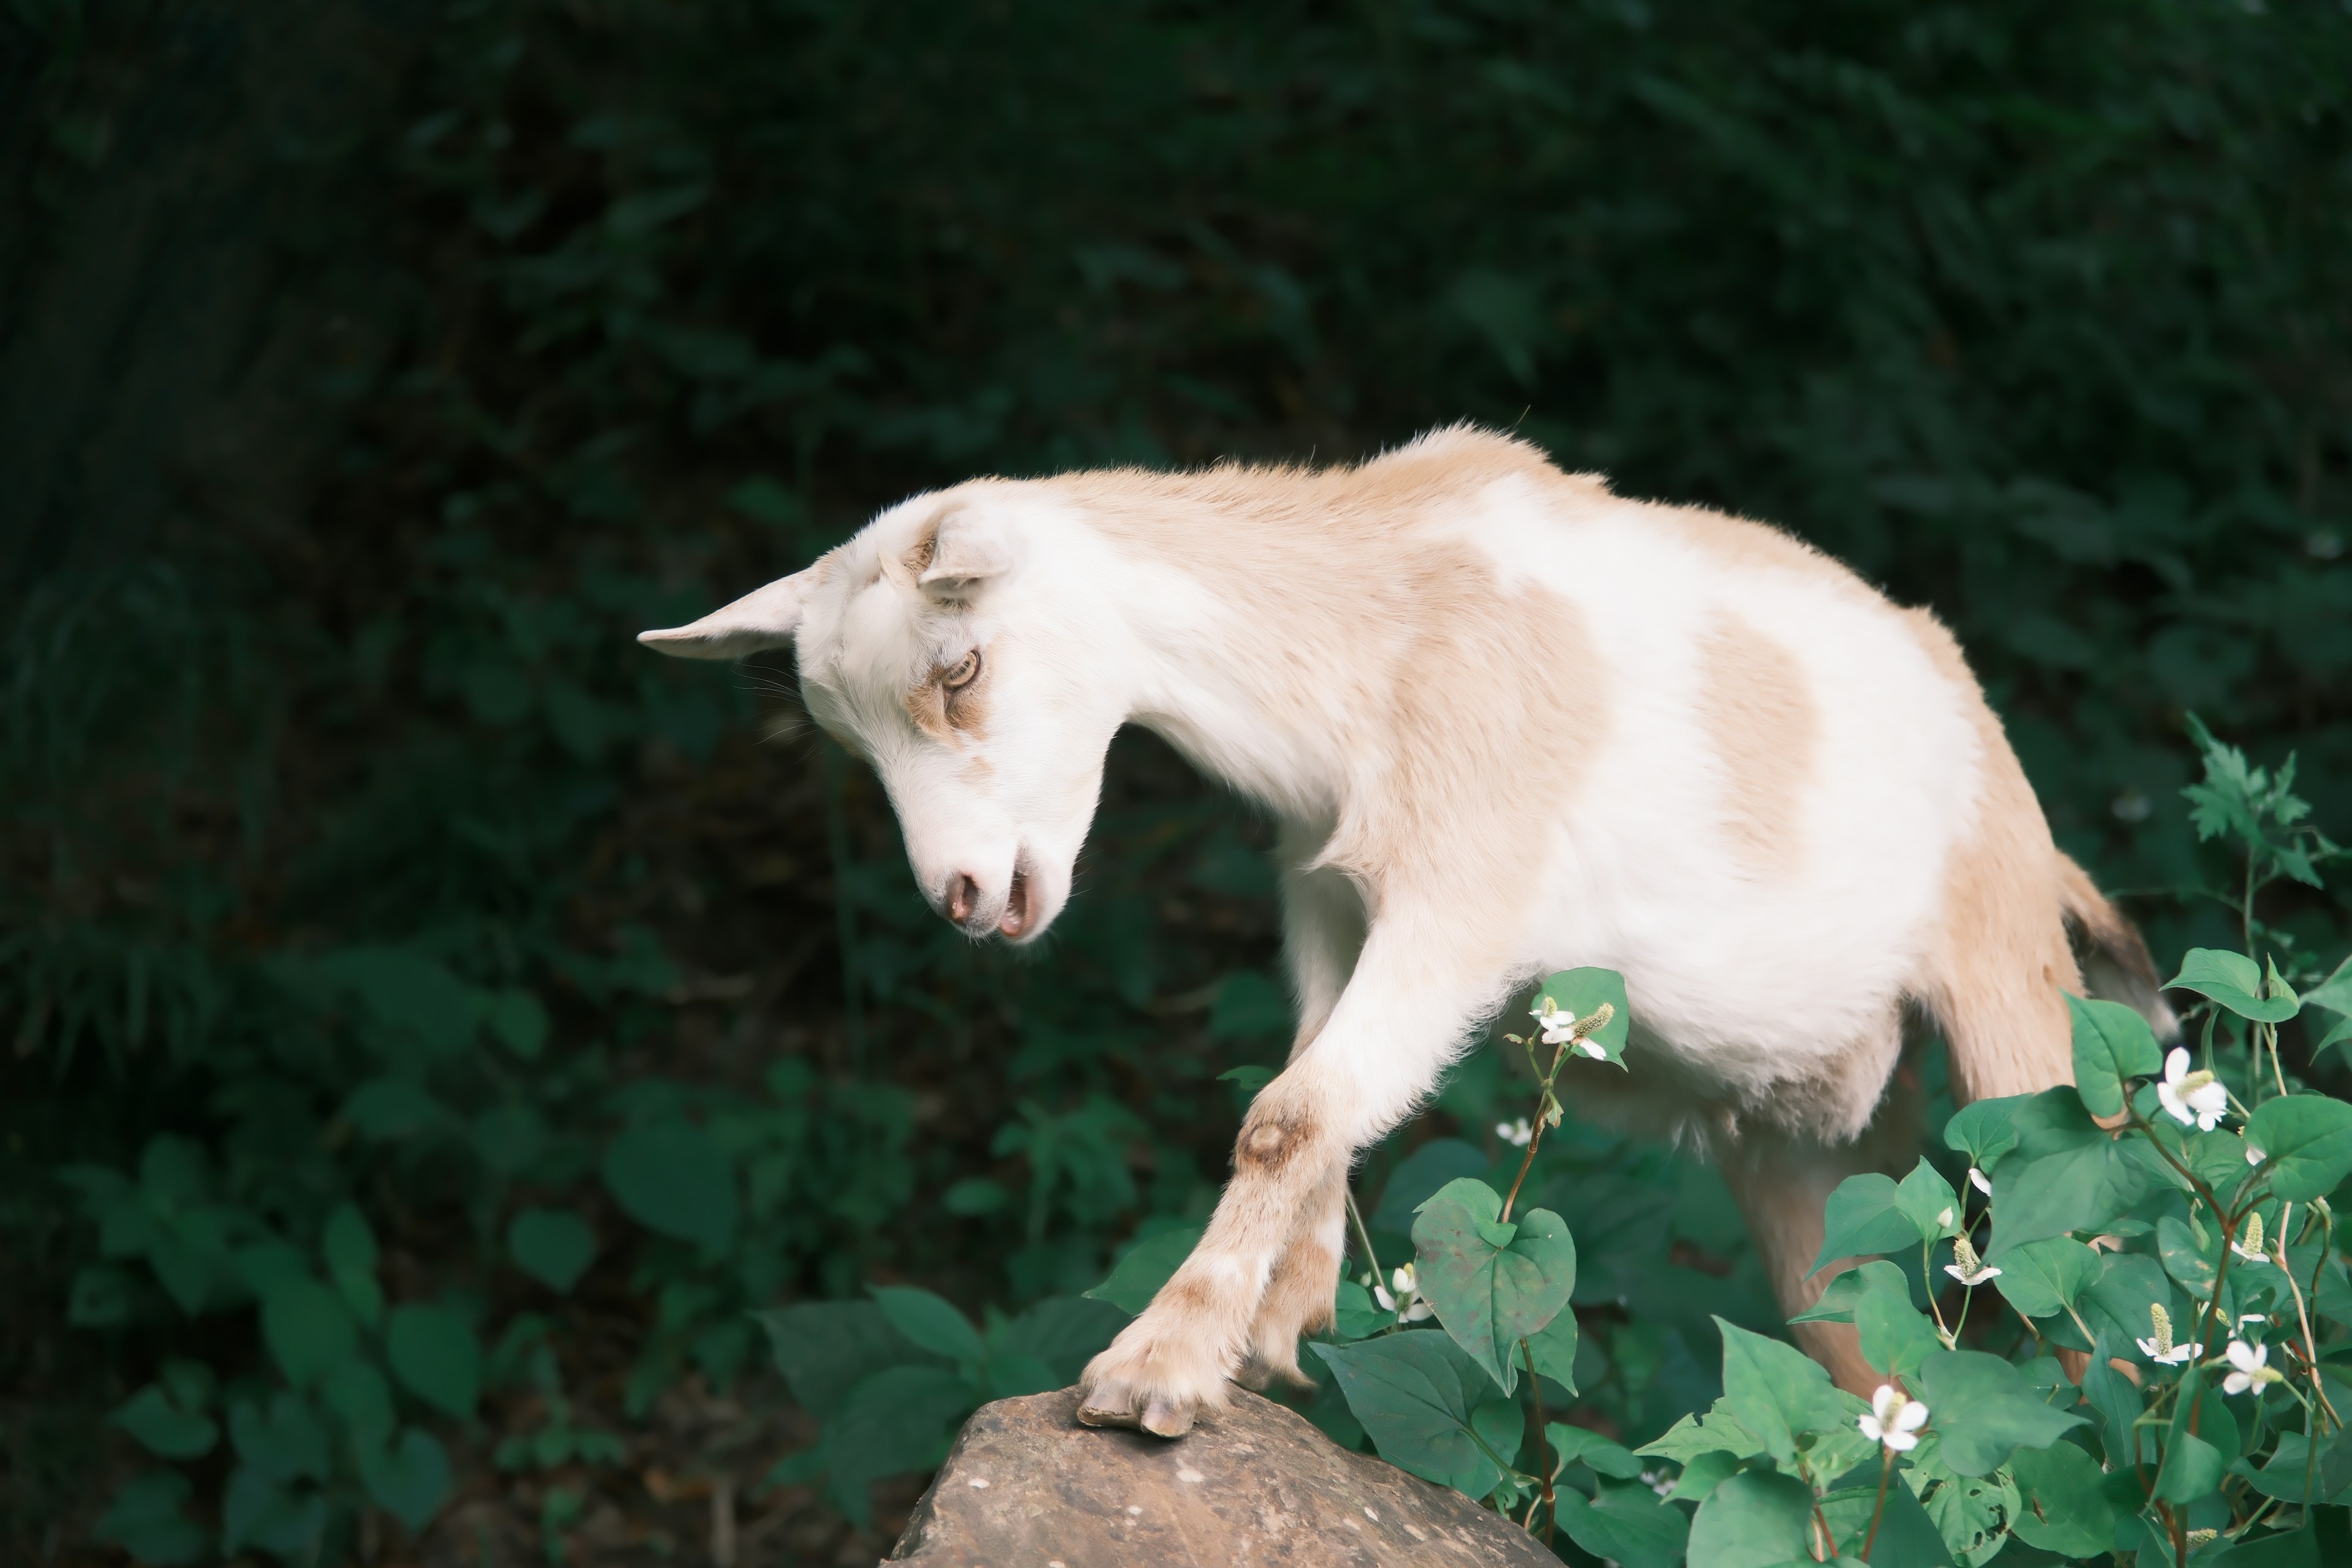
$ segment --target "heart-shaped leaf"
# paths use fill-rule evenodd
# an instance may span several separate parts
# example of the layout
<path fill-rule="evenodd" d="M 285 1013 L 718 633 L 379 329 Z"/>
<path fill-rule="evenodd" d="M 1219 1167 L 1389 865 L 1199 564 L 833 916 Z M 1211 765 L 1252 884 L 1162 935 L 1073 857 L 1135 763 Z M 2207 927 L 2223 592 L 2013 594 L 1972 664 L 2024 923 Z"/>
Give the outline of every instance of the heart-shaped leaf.
<path fill-rule="evenodd" d="M 560 1294 L 568 1294 L 593 1260 L 598 1249 L 595 1233 L 585 1219 L 571 1209 L 527 1208 L 517 1215 L 508 1228 L 507 1238 L 509 1255 L 523 1272 Z"/>
<path fill-rule="evenodd" d="M 2084 1104 L 2095 1117 L 2115 1118 L 2125 1110 L 2126 1079 L 2158 1076 L 2163 1071 L 2162 1052 L 2146 1018 L 2134 1009 L 2111 1002 L 2090 1000 L 2070 994 L 2065 998 L 2072 1016 L 2074 1081 Z"/>
<path fill-rule="evenodd" d="M 2301 1203 L 2326 1196 L 2352 1173 L 2352 1104 L 2317 1094 L 2298 1094 L 2269 1100 L 2255 1108 L 2247 1126 L 2246 1141 L 2263 1152 L 2272 1192 L 2278 1197 Z"/>
<path fill-rule="evenodd" d="M 1831 1194 L 1825 1210 L 1825 1231 L 1822 1247 L 1809 1275 L 1840 1259 L 1885 1253 L 1916 1244 L 1919 1238 L 1916 1229 L 1896 1202 L 1897 1183 L 1881 1173 L 1869 1173 L 1845 1179 Z"/>
<path fill-rule="evenodd" d="M 2240 1016 L 2257 1022 L 2278 1023 L 2294 1017 L 2302 1005 L 2291 993 L 2265 998 L 2263 970 L 2247 956 L 2231 951 L 2195 948 L 2185 953 L 2180 973 L 2165 984 L 2164 989 L 2182 989 L 2201 994 Z"/>
<path fill-rule="evenodd" d="M 1568 1303 L 1575 1284 L 1576 1251 L 1566 1223 L 1549 1210 L 1534 1209 L 1515 1224 L 1499 1223 L 1501 1199 L 1484 1182 L 1465 1178 L 1452 1182 L 1423 1204 L 1413 1227 L 1418 1287 L 1445 1329 L 1507 1394 L 1516 1387 L 1517 1342 L 1542 1330 Z"/>
<path fill-rule="evenodd" d="M 1581 967 L 1552 973 L 1537 990 L 1534 1006 L 1540 1011 L 1547 996 L 1558 1008 L 1570 1012 L 1580 1020 L 1587 1019 L 1605 1005 L 1611 1009 L 1611 1017 L 1604 1026 L 1579 1038 L 1575 1050 L 1580 1054 L 1624 1067 L 1622 1053 L 1629 1037 L 1631 1016 L 1622 976 L 1616 971 L 1594 967 Z"/>
<path fill-rule="evenodd" d="M 435 1518 L 449 1492 L 451 1477 L 446 1454 L 437 1440 L 422 1430 L 409 1428 L 391 1446 L 364 1445 L 358 1451 L 362 1479 L 373 1500 L 400 1519 L 413 1531 L 420 1531 Z"/>
<path fill-rule="evenodd" d="M 1897 1185 L 1894 1204 L 1915 1228 L 1921 1242 L 1931 1242 L 1960 1234 L 1960 1202 L 1949 1182 L 1922 1157 L 1911 1173 Z"/>

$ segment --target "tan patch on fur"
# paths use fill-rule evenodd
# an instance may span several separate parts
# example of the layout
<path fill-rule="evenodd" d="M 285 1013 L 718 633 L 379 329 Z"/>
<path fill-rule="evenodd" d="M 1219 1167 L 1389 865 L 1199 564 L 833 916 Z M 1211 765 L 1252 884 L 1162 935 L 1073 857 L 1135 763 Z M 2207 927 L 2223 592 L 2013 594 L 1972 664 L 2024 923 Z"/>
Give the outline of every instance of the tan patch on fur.
<path fill-rule="evenodd" d="M 2063 994 L 2082 992 L 2083 981 L 2064 928 L 2061 861 L 2042 811 L 2001 728 L 1950 633 L 1924 610 L 1902 612 L 1916 639 L 1965 700 L 1980 742 L 1980 784 L 1974 828 L 1952 851 L 1947 865 L 1942 916 L 1926 960 L 1921 997 L 1939 1021 L 1950 1045 L 1955 1094 L 1960 1101 L 2027 1093 L 2072 1081 L 2071 1019 Z"/>
<path fill-rule="evenodd" d="M 918 729 L 933 739 L 954 745 L 966 738 L 977 742 L 986 738 L 990 707 L 988 698 L 990 662 L 984 657 L 978 675 L 964 687 L 949 690 L 942 682 L 948 667 L 936 668 L 908 689 L 904 698 L 904 707 Z"/>
<path fill-rule="evenodd" d="M 1736 615 L 1724 611 L 1701 640 L 1700 717 L 1726 773 L 1726 826 L 1741 859 L 1758 874 L 1785 873 L 1801 859 L 1801 804 L 1820 742 L 1821 719 L 1800 663 L 1793 655 Z"/>
<path fill-rule="evenodd" d="M 1317 1130 L 1312 1122 L 1298 1117 L 1266 1111 L 1254 1105 L 1236 1142 L 1235 1168 L 1270 1176 L 1279 1174 L 1283 1169 L 1315 1142 Z"/>

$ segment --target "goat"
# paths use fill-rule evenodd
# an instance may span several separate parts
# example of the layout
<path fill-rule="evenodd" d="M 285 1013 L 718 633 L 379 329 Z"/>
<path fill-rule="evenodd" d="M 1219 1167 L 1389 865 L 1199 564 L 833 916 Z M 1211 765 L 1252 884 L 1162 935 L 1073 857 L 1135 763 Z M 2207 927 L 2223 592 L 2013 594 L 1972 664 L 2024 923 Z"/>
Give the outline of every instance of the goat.
<path fill-rule="evenodd" d="M 1723 1161 L 1780 1301 L 1792 1313 L 1817 1300 L 1824 1200 L 1845 1175 L 1906 1163 L 1920 1134 L 1906 1037 L 1940 1028 L 1960 1099 L 2027 1093 L 2072 1079 L 2067 992 L 2084 990 L 2074 937 L 2105 990 L 2169 1026 L 2142 941 L 2054 843 L 2026 777 L 1951 635 L 1927 611 L 1899 608 L 1833 559 L 1774 529 L 1706 510 L 1629 500 L 1511 438 L 1455 426 L 1356 466 L 1088 471 L 1034 480 L 978 479 L 898 503 L 811 566 L 645 644 L 684 658 L 727 658 L 793 644 L 810 715 L 881 775 L 925 898 L 969 933 L 1034 942 L 1064 906 L 1115 731 L 1140 723 L 1276 819 L 1286 953 L 1299 1018 L 1288 1062 L 1243 1119 L 1230 1182 L 1191 1258 L 1085 1373 L 1080 1420 L 1181 1436 L 1237 1375 L 1299 1380 L 1297 1344 L 1332 1313 L 1351 1158 L 1409 1115 L 1480 1026 L 1533 977 L 1578 964 L 1622 971 L 1634 1019 L 1630 1077 L 1587 1063 L 1564 1095 L 1615 1122 L 1690 1143 Z M 1850 1390 L 1876 1384 L 1848 1326 L 1801 1324 L 1801 1342 Z"/>

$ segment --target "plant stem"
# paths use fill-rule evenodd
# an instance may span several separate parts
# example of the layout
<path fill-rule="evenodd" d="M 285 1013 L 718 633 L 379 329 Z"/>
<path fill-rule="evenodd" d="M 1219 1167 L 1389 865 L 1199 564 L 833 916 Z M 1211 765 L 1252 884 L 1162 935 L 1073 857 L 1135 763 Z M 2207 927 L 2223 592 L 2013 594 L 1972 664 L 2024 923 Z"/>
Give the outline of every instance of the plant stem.
<path fill-rule="evenodd" d="M 1539 1113 L 1531 1131 L 1530 1138 L 1518 1172 L 1500 1210 L 1499 1221 L 1508 1223 L 1516 1200 L 1528 1175 L 1546 1129 L 1545 1121 Z"/>
<path fill-rule="evenodd" d="M 1528 1340 L 1522 1336 L 1520 1345 L 1527 1365 L 1537 1427 L 1537 1473 L 1540 1479 L 1540 1494 L 1547 1519 L 1547 1527 L 1544 1537 L 1547 1547 L 1553 1545 L 1557 1524 L 1556 1501 L 1548 1439 L 1547 1423 L 1539 1381 Z"/>
<path fill-rule="evenodd" d="M 1882 1473 L 1870 1524 L 1861 1555 L 1864 1562 L 1867 1563 L 1874 1544 L 1875 1535 L 1880 1523 L 1895 1457 L 1893 1448 L 1883 1448 Z"/>
<path fill-rule="evenodd" d="M 1351 1182 L 1344 1188 L 1348 1211 L 1367 1265 L 1372 1272 L 1377 1282 L 1383 1278 L 1368 1230 L 1353 1194 Z"/>

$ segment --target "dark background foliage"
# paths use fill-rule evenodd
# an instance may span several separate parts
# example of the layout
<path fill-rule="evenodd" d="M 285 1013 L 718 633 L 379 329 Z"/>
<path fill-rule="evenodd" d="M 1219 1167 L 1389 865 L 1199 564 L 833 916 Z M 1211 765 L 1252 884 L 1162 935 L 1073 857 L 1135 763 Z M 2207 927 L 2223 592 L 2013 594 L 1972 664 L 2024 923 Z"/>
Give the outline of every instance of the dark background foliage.
<path fill-rule="evenodd" d="M 793 568 L 893 500 L 975 472 L 1253 457 L 1346 460 L 1455 418 L 1507 426 L 1623 489 L 1778 521 L 1957 627 L 2066 844 L 2128 900 L 2167 956 L 2220 916 L 2174 793 L 2193 775 L 2184 710 L 2299 775 L 2326 827 L 2352 812 L 2352 16 L 2338 4 L 1372 0 L 1360 5 L 1090 3 L 15 0 L 0 10 L 0 1554 L 77 1553 L 133 1451 L 103 1416 L 172 1358 L 268 1384 L 257 1317 L 228 1275 L 191 1302 L 102 1245 L 63 1168 L 202 1151 L 191 1203 L 308 1250 L 346 1200 L 373 1225 L 391 1298 L 449 1302 L 493 1350 L 483 1410 L 450 1425 L 459 1500 L 421 1543 L 362 1520 L 356 1550 L 471 1563 L 475 1542 L 656 1554 L 740 1485 L 749 1554 L 873 1553 L 803 1489 L 755 1492 L 766 1464 L 806 1436 L 754 1363 L 742 1309 L 905 1279 L 1006 1309 L 1093 1283 L 1125 1240 L 1206 1208 L 1236 1119 L 1225 1070 L 1284 1048 L 1262 826 L 1152 742 L 1122 739 L 1073 910 L 1041 956 L 968 948 L 914 900 L 880 792 L 796 720 L 788 668 L 670 666 L 629 641 Z M 1706 1396 L 1706 1309 L 1772 1326 L 1718 1182 L 1685 1162 L 1588 1132 L 1559 1143 L 1587 1262 L 1591 1420 L 1643 1436 Z M 698 1239 L 655 1221 L 614 1152 L 648 1129 L 716 1148 L 731 1223 Z M 509 1221 L 551 1205 L 592 1223 L 598 1259 L 567 1293 L 516 1270 Z M 1366 1171 L 1368 1204 L 1402 1154 L 1444 1135 L 1493 1150 L 1491 1055 Z M 620 1445 L 503 1465 L 499 1440 L 579 1419 Z M 2284 908 L 2283 939 L 2335 956 L 2342 897 Z"/>

